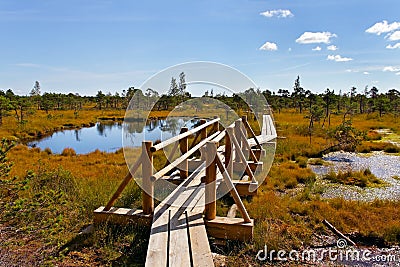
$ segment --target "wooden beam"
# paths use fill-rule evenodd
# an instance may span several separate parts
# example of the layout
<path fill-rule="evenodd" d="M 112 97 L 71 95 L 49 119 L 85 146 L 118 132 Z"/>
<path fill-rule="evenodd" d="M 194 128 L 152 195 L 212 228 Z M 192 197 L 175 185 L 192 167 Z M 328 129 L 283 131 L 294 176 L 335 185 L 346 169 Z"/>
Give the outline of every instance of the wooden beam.
<path fill-rule="evenodd" d="M 106 222 L 122 225 L 127 225 L 129 224 L 146 226 L 150 227 L 152 220 L 152 215 L 148 215 L 144 214 L 142 210 L 136 209 L 118 208 L 114 207 L 107 211 L 104 206 L 97 208 L 94 212 L 94 217 L 93 219 L 95 224 Z"/>
<path fill-rule="evenodd" d="M 151 179 L 153 181 L 157 181 L 155 180 L 159 179 L 165 175 L 170 171 L 175 168 L 183 161 L 188 158 L 196 151 L 201 147 L 205 145 L 207 142 L 211 140 L 219 134 L 219 132 L 217 132 L 212 135 L 208 137 L 200 142 L 186 153 L 178 158 L 176 160 L 166 167 L 162 169 L 152 176 Z"/>
<path fill-rule="evenodd" d="M 252 181 L 247 182 L 233 181 L 233 183 L 237 191 L 240 196 L 252 196 L 257 195 L 258 183 L 259 182 L 250 182 Z"/>
<path fill-rule="evenodd" d="M 242 116 L 242 120 L 245 126 L 250 133 L 251 137 L 253 138 L 257 145 L 259 149 L 262 149 L 262 147 L 257 138 L 253 130 L 250 126 L 247 120 L 247 118 L 248 117 L 244 116 L 245 117 L 244 121 Z"/>
<path fill-rule="evenodd" d="M 139 157 L 139 158 L 134 164 L 127 174 L 115 193 L 113 195 L 107 204 L 105 208 L 106 211 L 110 210 L 110 209 L 121 194 L 127 185 L 132 179 L 133 175 L 137 170 L 140 166 L 142 160 L 142 156 Z"/>
<path fill-rule="evenodd" d="M 243 218 L 233 218 L 221 217 L 217 217 L 212 220 L 204 220 L 206 225 L 207 232 L 210 237 L 221 239 L 235 240 L 247 242 L 253 239 L 253 235 L 254 221 L 252 218 L 250 222 L 243 222 Z"/>
<path fill-rule="evenodd" d="M 241 147 L 238 142 L 235 136 L 236 135 L 232 135 L 231 137 L 230 135 L 231 142 L 232 140 L 235 148 L 236 154 L 237 157 L 238 155 L 241 160 L 241 161 L 245 166 L 245 170 L 247 174 L 251 179 L 254 183 L 256 181 L 253 174 L 241 149 Z"/>
<path fill-rule="evenodd" d="M 230 190 L 230 192 L 242 215 L 244 221 L 246 222 L 250 222 L 251 220 L 243 203 L 241 200 L 239 195 L 235 188 L 229 175 L 218 154 L 216 154 L 215 160 L 218 167 L 219 168 L 222 175 L 226 184 Z"/>
<path fill-rule="evenodd" d="M 201 125 L 191 130 L 184 133 L 178 135 L 162 142 L 158 144 L 151 147 L 151 150 L 154 154 L 154 152 L 159 150 L 175 142 L 180 140 L 185 137 L 187 137 L 215 123 L 215 122 L 220 120 L 220 118 L 218 118 L 213 120 L 212 120 Z M 204 139 L 203 137 L 202 135 L 202 139 Z"/>
<path fill-rule="evenodd" d="M 250 169 L 253 173 L 256 171 L 261 171 L 263 166 L 263 162 L 260 162 L 260 161 L 256 163 L 252 161 L 247 161 L 247 163 Z M 242 162 L 234 162 L 233 166 L 233 170 L 236 172 L 241 172 L 245 171 L 246 167 Z M 246 173 L 247 175 L 247 172 Z"/>

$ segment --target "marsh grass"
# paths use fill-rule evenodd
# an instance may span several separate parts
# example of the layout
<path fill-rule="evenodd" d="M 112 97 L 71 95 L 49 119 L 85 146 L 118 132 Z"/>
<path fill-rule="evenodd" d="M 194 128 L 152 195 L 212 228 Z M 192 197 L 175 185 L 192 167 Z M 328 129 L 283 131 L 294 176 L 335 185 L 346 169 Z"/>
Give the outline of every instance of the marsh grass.
<path fill-rule="evenodd" d="M 347 185 L 352 185 L 364 188 L 367 187 L 381 187 L 387 185 L 384 181 L 376 177 L 368 168 L 364 170 L 356 171 L 340 171 L 337 173 L 332 171 L 323 177 L 332 182 Z"/>

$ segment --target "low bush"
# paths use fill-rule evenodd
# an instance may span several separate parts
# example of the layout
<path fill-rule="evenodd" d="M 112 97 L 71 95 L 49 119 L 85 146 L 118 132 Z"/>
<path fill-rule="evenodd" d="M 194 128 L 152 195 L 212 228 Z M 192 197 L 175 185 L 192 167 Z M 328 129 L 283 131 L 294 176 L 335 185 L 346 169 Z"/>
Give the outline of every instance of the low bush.
<path fill-rule="evenodd" d="M 63 156 L 76 156 L 76 151 L 72 148 L 64 148 L 61 154 Z"/>
<path fill-rule="evenodd" d="M 352 185 L 362 187 L 362 188 L 367 187 L 377 187 L 384 186 L 385 182 L 378 178 L 373 174 L 371 172 L 369 169 L 366 169 L 362 171 L 346 171 L 344 172 L 340 171 L 336 173 L 332 171 L 324 176 L 324 179 L 326 179 L 334 183 L 338 183 L 346 185 Z"/>

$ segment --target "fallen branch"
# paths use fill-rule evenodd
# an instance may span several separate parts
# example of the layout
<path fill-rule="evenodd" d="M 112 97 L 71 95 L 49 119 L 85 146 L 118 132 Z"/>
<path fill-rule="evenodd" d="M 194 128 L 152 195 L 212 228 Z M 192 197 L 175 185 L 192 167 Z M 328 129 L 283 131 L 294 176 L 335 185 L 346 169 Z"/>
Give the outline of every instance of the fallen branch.
<path fill-rule="evenodd" d="M 325 219 L 322 221 L 324 225 L 325 225 L 335 234 L 339 237 L 345 240 L 346 240 L 347 243 L 352 245 L 353 246 L 357 246 L 356 243 L 342 233 L 338 230 L 330 223 L 326 220 Z"/>

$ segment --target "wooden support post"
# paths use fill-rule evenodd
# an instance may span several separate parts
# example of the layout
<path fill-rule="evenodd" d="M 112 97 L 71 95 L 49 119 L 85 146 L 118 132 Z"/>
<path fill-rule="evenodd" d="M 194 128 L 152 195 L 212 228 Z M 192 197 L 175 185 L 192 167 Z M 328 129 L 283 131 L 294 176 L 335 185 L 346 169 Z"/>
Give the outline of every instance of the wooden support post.
<path fill-rule="evenodd" d="M 186 179 L 188 176 L 188 161 L 186 158 L 180 165 L 180 178 L 182 179 Z M 186 153 L 188 150 L 188 137 L 184 137 L 179 141 L 180 149 L 182 155 Z M 181 134 L 187 132 L 188 130 L 188 128 L 187 127 L 183 127 L 180 132 Z"/>
<path fill-rule="evenodd" d="M 142 199 L 143 213 L 147 215 L 153 213 L 154 209 L 154 198 L 153 200 L 154 192 L 154 184 L 151 179 L 151 177 L 153 174 L 153 157 L 152 153 L 150 149 L 152 146 L 152 141 L 142 141 L 142 175 L 143 179 L 142 184 Z"/>
<path fill-rule="evenodd" d="M 215 132 L 219 131 L 219 121 L 216 121 L 213 126 L 213 131 Z M 214 120 L 219 118 L 218 117 L 218 116 L 214 116 Z"/>
<path fill-rule="evenodd" d="M 199 134 L 200 134 L 200 139 L 201 141 L 207 138 L 207 129 L 206 127 L 202 129 Z M 202 125 L 206 123 L 206 120 L 205 119 L 201 119 L 200 121 L 200 125 Z M 202 154 L 201 157 L 201 158 L 204 162 L 206 160 L 205 155 Z"/>
<path fill-rule="evenodd" d="M 233 127 L 229 127 L 225 129 L 227 133 L 225 136 L 225 165 L 227 169 L 229 176 L 232 177 L 233 173 L 233 158 L 232 147 L 231 136 L 235 135 L 234 134 L 234 130 Z"/>
<path fill-rule="evenodd" d="M 235 162 L 241 162 L 241 158 L 239 154 L 240 154 L 242 148 L 241 131 L 241 125 L 242 123 L 240 119 L 239 119 L 235 121 L 235 127 L 234 131 L 236 140 L 237 140 L 238 146 L 236 146 L 235 151 Z"/>
<path fill-rule="evenodd" d="M 244 130 L 247 136 L 246 124 L 248 124 L 247 117 L 248 116 L 244 115 L 242 117 L 242 126 L 243 124 L 242 129 L 244 129 Z"/>
<path fill-rule="evenodd" d="M 216 218 L 216 160 L 217 146 L 216 142 L 211 141 L 207 143 L 205 151 L 206 153 L 206 166 L 205 189 L 205 220 L 211 220 Z"/>
<path fill-rule="evenodd" d="M 213 132 L 218 132 L 219 130 L 219 121 L 216 121 L 213 125 Z M 218 116 L 214 116 L 214 120 L 219 118 L 218 117 Z M 219 141 L 217 144 L 217 148 L 219 145 Z"/>

